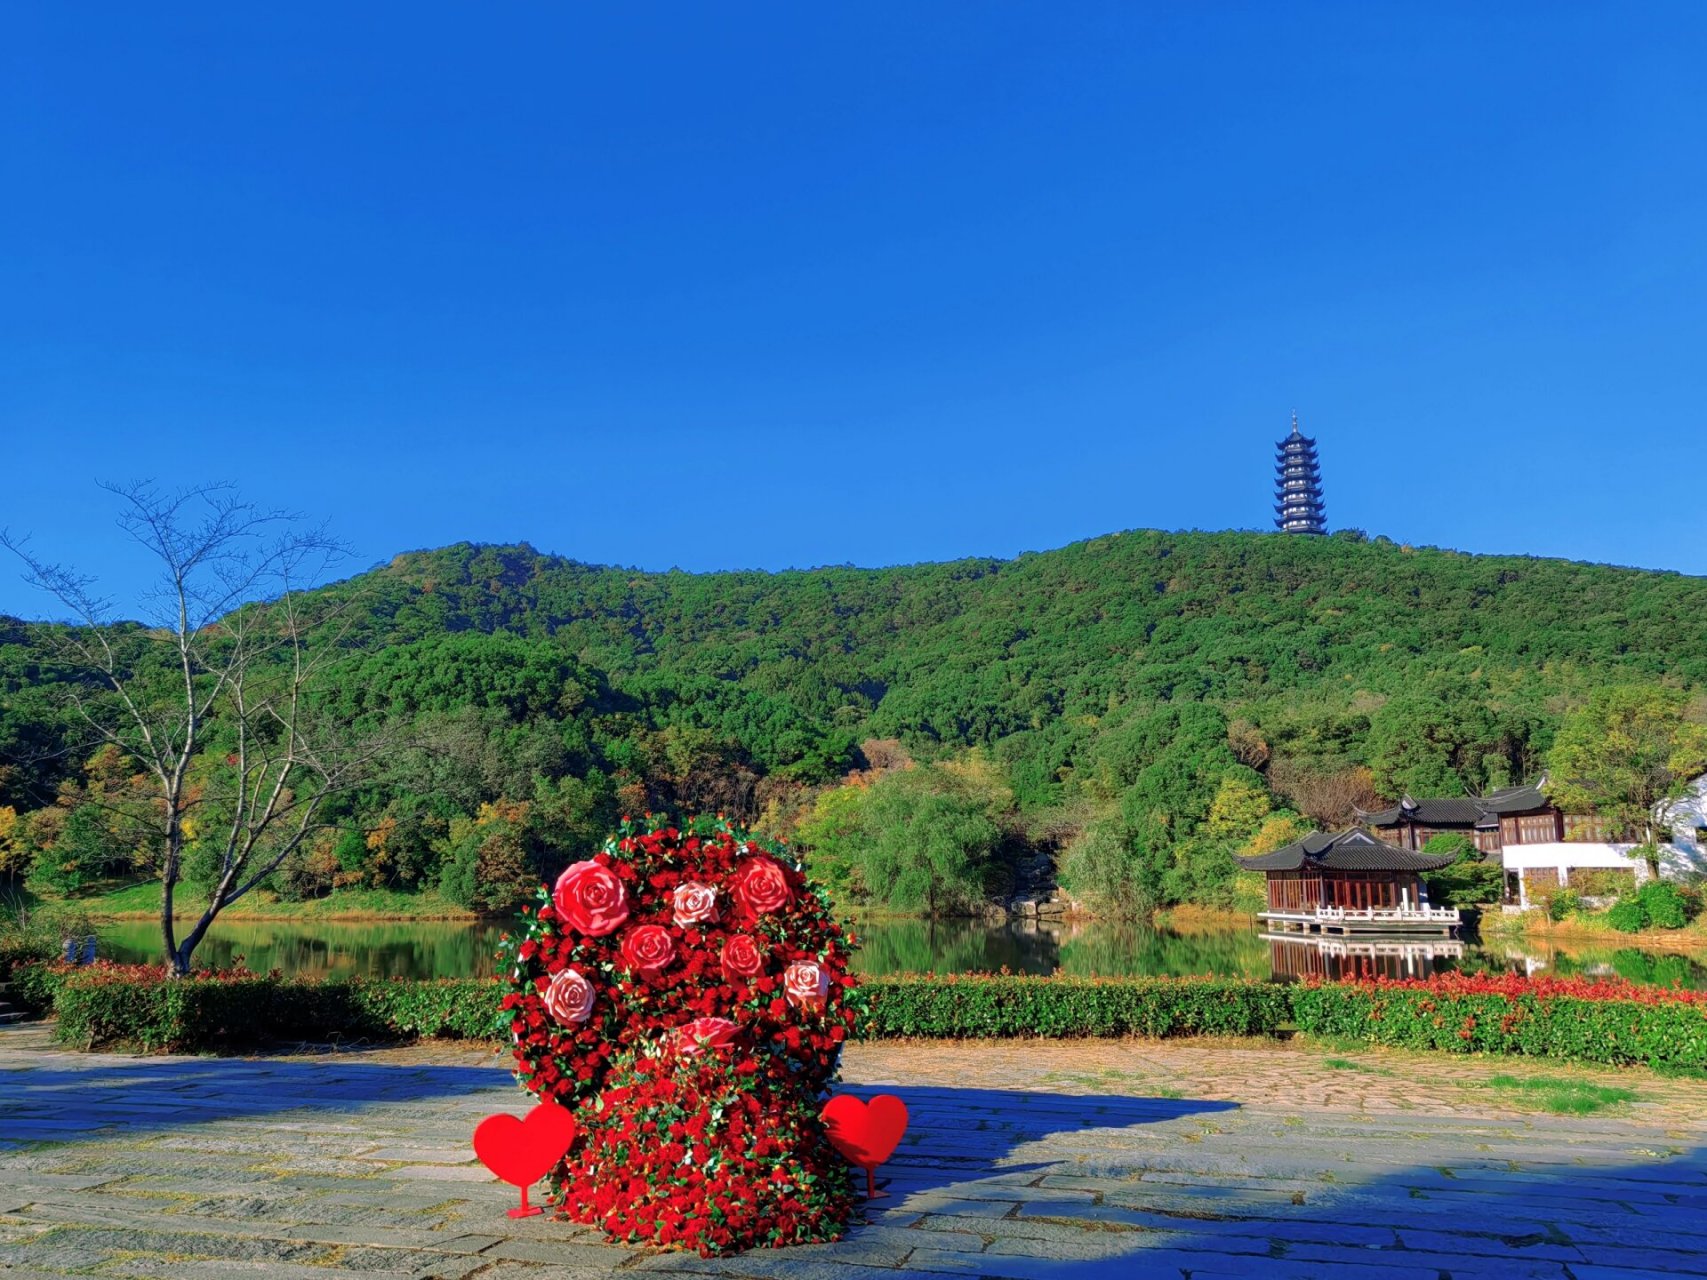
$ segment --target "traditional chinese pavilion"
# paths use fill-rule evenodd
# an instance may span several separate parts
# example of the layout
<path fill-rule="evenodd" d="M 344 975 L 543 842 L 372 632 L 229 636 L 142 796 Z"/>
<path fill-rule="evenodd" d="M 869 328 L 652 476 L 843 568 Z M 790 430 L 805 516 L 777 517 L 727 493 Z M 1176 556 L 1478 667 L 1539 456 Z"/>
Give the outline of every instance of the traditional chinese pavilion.
<path fill-rule="evenodd" d="M 1429 904 L 1421 874 L 1451 865 L 1453 856 L 1433 856 L 1387 843 L 1359 826 L 1339 833 L 1315 833 L 1271 853 L 1237 859 L 1243 868 L 1266 873 L 1268 910 L 1258 915 L 1272 929 L 1310 933 L 1451 934 L 1461 922 L 1456 908 L 1437 908 Z"/>

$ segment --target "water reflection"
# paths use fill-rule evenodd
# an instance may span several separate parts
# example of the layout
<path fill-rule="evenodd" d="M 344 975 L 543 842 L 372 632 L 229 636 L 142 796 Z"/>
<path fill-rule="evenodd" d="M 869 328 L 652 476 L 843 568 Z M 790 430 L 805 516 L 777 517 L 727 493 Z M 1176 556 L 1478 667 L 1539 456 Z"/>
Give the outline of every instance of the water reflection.
<path fill-rule="evenodd" d="M 239 958 L 256 973 L 277 969 L 287 974 L 317 977 L 441 977 L 490 976 L 495 970 L 495 950 L 506 927 L 500 923 L 440 922 L 332 922 L 311 924 L 252 921 L 219 922 L 196 951 L 196 962 L 204 967 L 228 967 Z M 126 962 L 157 962 L 161 952 L 159 926 L 152 922 L 123 921 L 102 926 L 99 949 L 104 956 Z"/>
<path fill-rule="evenodd" d="M 1272 976 L 1278 979 L 1317 978 L 1331 980 L 1376 978 L 1401 979 L 1426 978 L 1460 966 L 1466 946 L 1457 940 L 1413 940 L 1349 939 L 1264 933 Z"/>
<path fill-rule="evenodd" d="M 855 928 L 862 944 L 853 964 L 860 973 L 999 971 L 1033 974 L 1223 976 L 1288 979 L 1312 974 L 1327 978 L 1379 975 L 1401 979 L 1454 970 L 1623 978 L 1636 983 L 1707 989 L 1707 960 L 1621 948 L 1555 949 L 1530 943 L 1481 945 L 1447 940 L 1353 940 L 1266 936 L 1254 929 L 1184 934 L 1132 925 L 1083 921 L 994 925 L 972 920 L 929 921 L 905 919 L 868 921 Z M 233 922 L 219 922 L 197 953 L 199 964 L 228 966 L 240 955 L 252 969 L 310 976 L 450 977 L 491 975 L 503 924 L 456 922 Z M 159 958 L 158 926 L 151 921 L 112 922 L 101 930 L 100 954 L 114 960 L 155 962 Z"/>

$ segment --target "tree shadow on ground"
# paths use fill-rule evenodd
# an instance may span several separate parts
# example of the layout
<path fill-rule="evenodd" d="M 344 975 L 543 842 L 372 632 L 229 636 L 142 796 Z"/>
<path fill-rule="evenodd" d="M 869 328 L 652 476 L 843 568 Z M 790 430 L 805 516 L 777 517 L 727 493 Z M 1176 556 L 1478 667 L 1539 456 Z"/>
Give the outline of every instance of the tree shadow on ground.
<path fill-rule="evenodd" d="M 893 1091 L 910 1106 L 910 1131 L 882 1175 L 889 1198 L 872 1202 L 862 1222 L 839 1244 L 715 1260 L 647 1257 L 638 1268 L 788 1277 L 813 1263 L 863 1272 L 971 1274 L 1022 1280 L 1089 1280 L 1132 1276 L 1336 1280 L 1378 1275 L 1386 1280 L 1649 1280 L 1707 1273 L 1707 1154 L 1612 1117 L 1362 1115 L 1313 1112 L 1306 1120 L 1214 1101 L 965 1088 L 865 1086 L 846 1090 L 861 1096 Z M 16 1070 L 0 1055 L 0 1139 L 81 1143 L 185 1130 L 206 1122 L 254 1117 L 356 1122 L 379 1106 L 438 1103 L 464 1111 L 521 1110 L 527 1101 L 500 1066 L 421 1066 L 320 1057 L 249 1059 L 122 1058 Z"/>
<path fill-rule="evenodd" d="M 412 1103 L 438 1099 L 479 1098 L 495 1109 L 515 1109 L 520 1097 L 508 1072 L 498 1067 L 413 1065 L 348 1061 L 336 1057 L 270 1058 L 106 1058 L 88 1066 L 15 1069 L 0 1055 L 0 1136 L 11 1141 L 80 1141 L 135 1136 L 231 1119 L 274 1117 L 299 1110 L 321 1116 L 358 1116 L 376 1104 Z"/>
<path fill-rule="evenodd" d="M 888 1169 L 890 1199 L 874 1201 L 843 1243 L 820 1252 L 821 1259 L 876 1263 L 886 1248 L 909 1246 L 891 1265 L 916 1273 L 973 1274 L 1017 1280 L 1095 1280 L 1152 1275 L 1187 1280 L 1236 1276 L 1275 1280 L 1513 1280 L 1651 1280 L 1707 1273 L 1707 1148 L 1644 1147 L 1655 1135 L 1622 1133 L 1617 1121 L 1547 1122 L 1532 1134 L 1525 1114 L 1483 1121 L 1446 1117 L 1432 1134 L 1428 1116 L 1395 1115 L 1375 1129 L 1360 1117 L 1328 1114 L 1310 1122 L 1329 1132 L 1287 1153 L 1288 1135 L 1302 1135 L 1278 1115 L 1243 1113 L 1216 1142 L 1210 1113 L 1233 1109 L 1223 1103 L 962 1090 L 859 1087 L 855 1094 L 894 1092 L 908 1101 L 915 1124 Z M 1341 1127 L 1392 1147 L 1354 1152 L 1333 1149 Z M 789 1275 L 789 1268 L 748 1257 L 733 1274 Z"/>

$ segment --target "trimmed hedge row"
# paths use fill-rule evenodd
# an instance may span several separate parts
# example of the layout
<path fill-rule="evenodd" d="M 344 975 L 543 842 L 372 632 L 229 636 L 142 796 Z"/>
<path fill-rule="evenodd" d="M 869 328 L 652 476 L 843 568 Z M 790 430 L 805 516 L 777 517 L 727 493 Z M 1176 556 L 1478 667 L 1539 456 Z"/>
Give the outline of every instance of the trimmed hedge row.
<path fill-rule="evenodd" d="M 1235 979 L 1093 978 L 960 975 L 868 979 L 873 1004 L 861 1038 L 1163 1037 L 1189 1035 L 1273 1036 L 1290 1024 L 1310 1034 L 1413 1049 L 1511 1054 L 1600 1063 L 1707 1068 L 1707 1002 L 1648 988 L 1529 983 L 1525 980 L 1276 984 Z M 84 1048 L 126 1043 L 152 1051 L 230 1051 L 287 1041 L 384 1040 L 421 1036 L 497 1041 L 507 1038 L 490 980 L 303 980 L 241 974 L 162 981 L 157 970 L 115 966 L 76 970 L 37 965 L 13 973 L 16 1002 L 57 1011 L 59 1039 Z"/>
<path fill-rule="evenodd" d="M 901 1037 L 966 1038 L 1077 1037 L 1216 1035 L 1272 1036 L 1290 1017 L 1287 989 L 1273 984 L 1241 980 L 1199 978 L 1148 978 L 1100 979 L 1064 976 L 952 975 L 868 979 L 865 984 L 873 993 L 871 1020 L 861 1031 L 866 1039 Z"/>
<path fill-rule="evenodd" d="M 1591 999 L 1555 994 L 1446 993 L 1425 987 L 1355 984 L 1311 984 L 1289 989 L 1293 1019 L 1300 1032 L 1404 1048 L 1520 1055 L 1616 1065 L 1644 1063 L 1654 1066 L 1707 1068 L 1707 1006 L 1697 1003 L 1618 999 Z"/>
<path fill-rule="evenodd" d="M 127 974 L 62 972 L 52 991 L 59 1040 L 89 1048 L 118 1043 L 133 1044 L 149 1051 L 228 1051 L 287 1041 L 382 1040 L 424 1036 L 496 1041 L 503 1032 L 491 982 L 482 980 L 409 981 L 297 980 L 252 976 L 164 981 L 156 974 L 144 979 Z"/>

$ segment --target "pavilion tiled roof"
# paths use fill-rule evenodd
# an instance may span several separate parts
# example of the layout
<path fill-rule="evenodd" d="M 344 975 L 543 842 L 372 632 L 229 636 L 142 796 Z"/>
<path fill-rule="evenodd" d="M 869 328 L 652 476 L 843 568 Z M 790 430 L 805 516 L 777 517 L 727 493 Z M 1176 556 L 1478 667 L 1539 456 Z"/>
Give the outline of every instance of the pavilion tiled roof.
<path fill-rule="evenodd" d="M 1407 796 L 1397 805 L 1376 812 L 1358 812 L 1360 820 L 1373 827 L 1392 827 L 1407 819 L 1427 827 L 1485 827 L 1497 825 L 1498 816 L 1529 812 L 1546 808 L 1549 803 L 1539 783 L 1497 789 L 1482 797 L 1436 797 L 1417 800 Z"/>
<path fill-rule="evenodd" d="M 1426 826 L 1473 826 L 1484 812 L 1477 800 L 1464 797 L 1445 797 L 1416 800 L 1406 797 L 1405 801 L 1382 811 L 1361 815 L 1366 823 L 1377 827 L 1394 825 L 1407 817 Z"/>
<path fill-rule="evenodd" d="M 1549 802 L 1538 783 L 1496 790 L 1483 797 L 1481 803 L 1487 811 L 1497 814 L 1513 814 L 1545 808 Z"/>
<path fill-rule="evenodd" d="M 1267 854 L 1236 858 L 1244 869 L 1258 871 L 1286 871 L 1315 868 L 1337 871 L 1433 871 L 1446 867 L 1455 860 L 1456 854 L 1437 856 L 1400 848 L 1380 840 L 1360 826 L 1338 833 L 1315 832 L 1294 843 Z"/>

